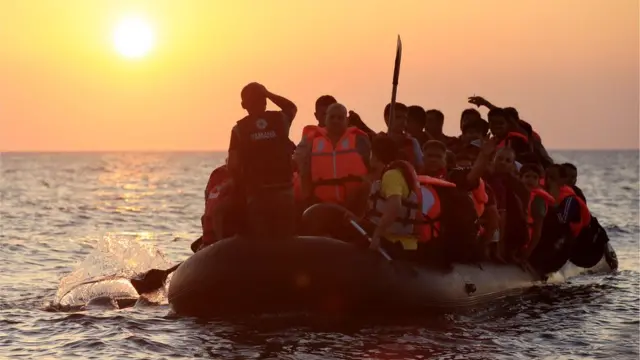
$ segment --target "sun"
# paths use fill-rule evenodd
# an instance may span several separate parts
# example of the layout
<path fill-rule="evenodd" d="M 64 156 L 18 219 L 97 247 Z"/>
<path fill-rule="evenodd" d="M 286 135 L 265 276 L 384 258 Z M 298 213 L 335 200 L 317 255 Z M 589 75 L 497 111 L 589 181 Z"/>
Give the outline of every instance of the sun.
<path fill-rule="evenodd" d="M 152 29 L 148 22 L 141 18 L 135 17 L 129 17 L 121 20 L 114 29 L 113 38 L 115 49 L 123 56 L 129 58 L 141 58 L 148 54 L 155 44 L 155 37 Z"/>

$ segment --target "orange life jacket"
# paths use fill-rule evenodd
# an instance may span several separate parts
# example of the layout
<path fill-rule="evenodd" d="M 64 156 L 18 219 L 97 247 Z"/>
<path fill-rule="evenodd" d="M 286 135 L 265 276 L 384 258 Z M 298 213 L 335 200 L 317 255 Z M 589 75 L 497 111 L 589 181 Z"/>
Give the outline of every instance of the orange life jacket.
<path fill-rule="evenodd" d="M 310 164 L 311 164 L 311 180 L 314 196 L 323 202 L 343 204 L 348 194 L 363 185 L 363 178 L 368 172 L 362 156 L 356 148 L 357 136 L 367 137 L 366 133 L 354 127 L 349 127 L 337 143 L 335 148 L 327 136 L 327 131 L 323 128 L 317 128 L 313 139 Z"/>
<path fill-rule="evenodd" d="M 540 188 L 536 188 L 531 191 L 530 196 L 529 203 L 528 201 L 527 221 L 529 229 L 529 240 L 525 243 L 524 248 L 527 249 L 532 241 L 533 235 L 533 230 L 534 220 L 532 216 L 532 205 L 535 198 L 538 197 L 542 198 L 544 200 L 545 208 L 545 215 L 548 210 L 549 206 L 554 204 L 555 200 L 551 194 Z"/>
<path fill-rule="evenodd" d="M 497 150 L 498 149 L 503 148 L 507 145 L 507 143 L 510 139 L 519 138 L 523 140 L 524 140 L 528 145 L 529 141 L 528 137 L 523 134 L 516 132 L 509 132 L 505 138 L 496 145 Z"/>
<path fill-rule="evenodd" d="M 478 217 L 480 217 L 484 214 L 485 206 L 488 201 L 488 195 L 486 191 L 485 181 L 481 178 L 479 180 L 479 186 L 471 191 L 471 195 Z"/>
<path fill-rule="evenodd" d="M 202 241 L 203 244 L 212 244 L 215 240 L 215 217 L 214 215 L 220 203 L 225 199 L 232 195 L 232 177 L 226 165 L 223 165 L 213 170 L 210 176 L 205 191 L 205 208 L 204 213 L 201 218 L 201 223 L 203 232 Z"/>
<path fill-rule="evenodd" d="M 578 203 L 580 207 L 580 221 L 576 223 L 570 223 L 571 234 L 576 239 L 582 230 L 589 226 L 591 222 L 591 215 L 587 205 L 580 197 L 576 195 L 575 191 L 569 186 L 564 185 L 560 187 L 559 195 L 555 202 L 560 205 L 565 199 L 569 197 L 573 197 Z"/>
<path fill-rule="evenodd" d="M 307 125 L 303 128 L 302 133 L 302 138 L 307 140 L 308 142 L 312 142 L 311 141 L 315 135 L 317 130 L 322 128 L 317 125 Z"/>
<path fill-rule="evenodd" d="M 441 201 L 435 188 L 438 187 L 456 187 L 455 184 L 445 180 L 433 177 L 423 175 L 417 177 L 420 185 L 421 197 L 421 205 L 422 223 L 417 227 L 418 238 L 420 242 L 427 242 L 438 237 L 440 233 L 441 223 L 440 224 L 441 210 Z M 428 196 L 427 191 L 430 192 L 434 200 L 432 205 L 427 211 L 426 207 L 427 205 L 424 200 Z"/>

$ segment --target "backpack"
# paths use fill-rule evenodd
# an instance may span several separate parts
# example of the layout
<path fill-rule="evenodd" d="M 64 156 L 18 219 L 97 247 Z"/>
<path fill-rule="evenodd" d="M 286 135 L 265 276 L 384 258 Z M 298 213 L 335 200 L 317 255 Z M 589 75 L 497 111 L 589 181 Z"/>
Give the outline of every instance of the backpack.
<path fill-rule="evenodd" d="M 604 228 L 601 226 L 596 218 L 592 216 L 589 227 L 579 235 L 572 248 L 570 260 L 574 265 L 585 268 L 590 268 L 596 265 L 602 259 L 605 254 L 609 240 L 608 236 Z"/>

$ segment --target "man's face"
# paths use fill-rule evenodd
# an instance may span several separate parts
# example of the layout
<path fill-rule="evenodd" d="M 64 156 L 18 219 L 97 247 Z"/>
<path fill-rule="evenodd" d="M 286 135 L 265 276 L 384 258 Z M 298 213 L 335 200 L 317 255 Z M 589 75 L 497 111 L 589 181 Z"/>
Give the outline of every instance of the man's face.
<path fill-rule="evenodd" d="M 414 121 L 409 119 L 407 122 L 406 127 L 406 132 L 415 137 L 422 133 L 424 128 L 421 125 L 418 121 Z"/>
<path fill-rule="evenodd" d="M 494 169 L 496 173 L 512 173 L 515 169 L 515 158 L 514 154 L 512 150 L 507 148 L 502 148 L 496 155 L 494 159 Z"/>
<path fill-rule="evenodd" d="M 492 134 L 497 137 L 505 137 L 508 131 L 507 121 L 505 117 L 499 116 L 493 116 L 490 121 L 490 129 Z"/>
<path fill-rule="evenodd" d="M 315 112 L 314 115 L 320 126 L 324 126 L 325 125 L 326 113 L 329 106 L 330 105 L 320 105 L 315 108 Z"/>
<path fill-rule="evenodd" d="M 339 135 L 343 134 L 346 130 L 348 126 L 347 114 L 347 110 L 342 106 L 336 104 L 331 106 L 326 110 L 325 125 L 327 130 L 330 134 Z"/>
<path fill-rule="evenodd" d="M 446 168 L 446 152 L 439 148 L 431 147 L 424 150 L 424 166 L 425 170 L 429 173 L 436 173 Z"/>
<path fill-rule="evenodd" d="M 400 110 L 396 109 L 394 112 L 394 118 L 392 122 L 387 121 L 387 124 L 391 133 L 402 133 L 406 131 L 407 121 L 408 115 L 406 110 Z"/>
<path fill-rule="evenodd" d="M 427 112 L 426 119 L 426 125 L 425 127 L 427 131 L 428 132 L 432 134 L 438 134 L 442 133 L 442 130 L 443 124 L 436 113 L 431 112 Z"/>

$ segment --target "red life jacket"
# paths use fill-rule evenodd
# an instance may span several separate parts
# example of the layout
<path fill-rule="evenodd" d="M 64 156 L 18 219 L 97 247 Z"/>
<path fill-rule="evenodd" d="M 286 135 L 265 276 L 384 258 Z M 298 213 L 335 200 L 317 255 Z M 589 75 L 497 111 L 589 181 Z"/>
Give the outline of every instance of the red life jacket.
<path fill-rule="evenodd" d="M 529 140 L 527 136 L 518 132 L 509 132 L 504 139 L 499 142 L 496 146 L 497 150 L 503 148 L 508 145 L 508 144 L 511 139 L 520 138 L 528 144 Z"/>
<path fill-rule="evenodd" d="M 566 198 L 571 197 L 579 203 L 580 209 L 580 221 L 576 223 L 570 223 L 571 234 L 576 239 L 582 230 L 589 226 L 591 222 L 591 215 L 587 205 L 580 197 L 576 195 L 575 191 L 569 186 L 563 185 L 560 189 L 558 198 L 556 200 L 556 204 L 561 204 Z"/>
<path fill-rule="evenodd" d="M 551 194 L 540 188 L 536 188 L 531 191 L 530 198 L 528 204 L 527 221 L 529 229 L 529 240 L 525 243 L 524 248 L 527 249 L 532 241 L 534 220 L 532 216 L 532 205 L 535 198 L 539 197 L 543 199 L 545 204 L 545 214 L 547 213 L 549 206 L 554 204 L 555 200 Z"/>
<path fill-rule="evenodd" d="M 226 165 L 222 165 L 214 170 L 211 174 L 205 190 L 205 208 L 204 213 L 201 218 L 201 222 L 203 233 L 202 242 L 205 246 L 216 241 L 215 236 L 215 217 L 214 215 L 220 203 L 225 199 L 232 195 L 232 177 Z"/>

